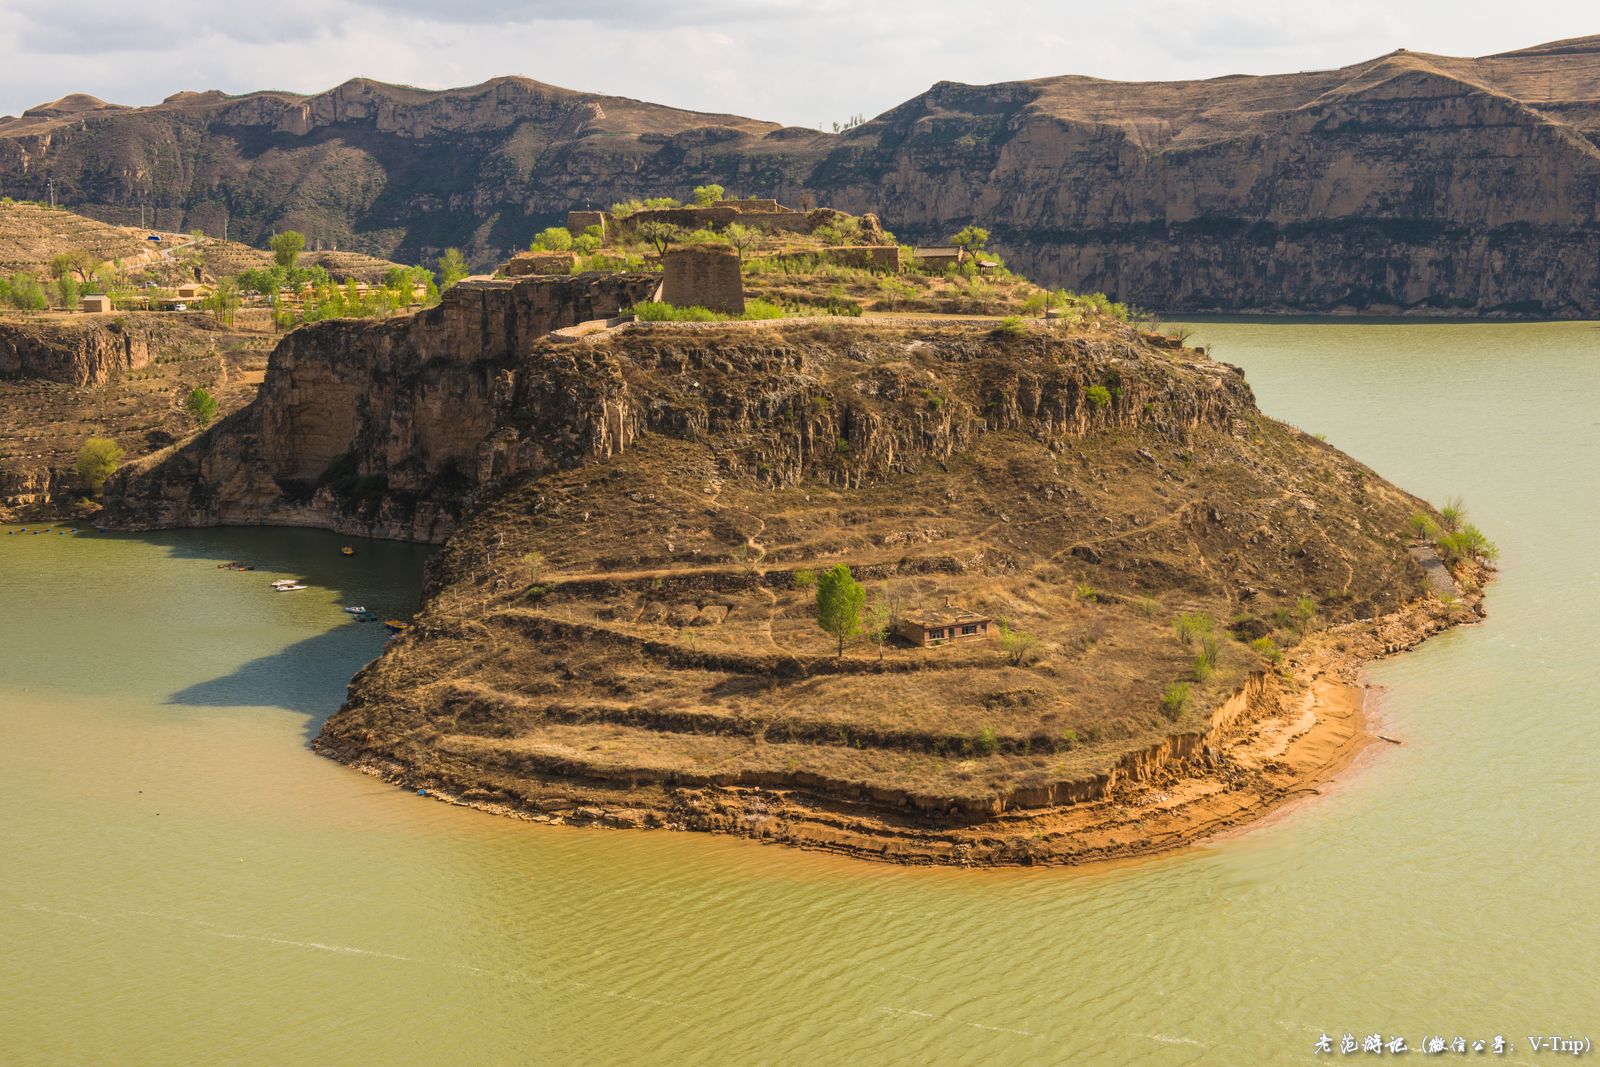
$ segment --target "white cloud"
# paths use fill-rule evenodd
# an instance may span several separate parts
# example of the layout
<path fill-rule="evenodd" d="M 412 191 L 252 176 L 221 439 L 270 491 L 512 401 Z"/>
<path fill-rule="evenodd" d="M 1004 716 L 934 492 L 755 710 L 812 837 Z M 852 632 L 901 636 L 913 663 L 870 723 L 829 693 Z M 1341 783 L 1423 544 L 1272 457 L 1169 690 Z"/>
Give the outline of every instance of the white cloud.
<path fill-rule="evenodd" d="M 1476 0 L 1352 0 L 1336 5 L 1281 4 L 1254 0 L 1128 0 L 1118 8 L 1098 2 L 899 0 L 685 0 L 674 7 L 623 0 L 503 0 L 453 4 L 430 0 L 284 0 L 249 7 L 196 0 L 79 0 L 69 14 L 20 0 L 0 0 L 0 113 L 10 113 L 73 92 L 87 92 L 118 103 L 147 104 L 184 89 L 321 91 L 356 75 L 435 88 L 475 83 L 499 74 L 522 74 L 551 83 L 701 110 L 731 112 L 807 126 L 884 111 L 940 80 L 991 82 L 1071 73 L 1134 80 L 1165 80 L 1340 66 L 1400 48 L 1468 55 L 1506 50 L 1595 30 L 1587 4 L 1522 4 L 1513 23 L 1501 7 Z"/>

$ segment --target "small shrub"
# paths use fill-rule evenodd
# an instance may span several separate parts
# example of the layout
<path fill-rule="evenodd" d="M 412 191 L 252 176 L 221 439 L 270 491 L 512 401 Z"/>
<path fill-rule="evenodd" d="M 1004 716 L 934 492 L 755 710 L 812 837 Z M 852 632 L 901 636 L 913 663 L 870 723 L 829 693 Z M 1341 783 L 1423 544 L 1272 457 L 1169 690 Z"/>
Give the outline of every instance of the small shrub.
<path fill-rule="evenodd" d="M 185 401 L 185 407 L 188 414 L 201 427 L 207 426 L 215 416 L 217 409 L 217 403 L 211 393 L 200 387 L 195 387 L 188 395 Z"/>
<path fill-rule="evenodd" d="M 640 321 L 653 322 L 661 322 L 718 321 L 728 316 L 721 316 L 707 308 L 697 306 L 679 307 L 664 302 L 654 301 L 636 305 L 624 313 L 636 315 Z"/>
<path fill-rule="evenodd" d="M 1025 666 L 1037 656 L 1041 641 L 1036 635 L 1017 630 L 1002 622 L 999 627 L 1002 648 L 1008 661 L 1014 666 L 1021 667 Z"/>
<path fill-rule="evenodd" d="M 530 251 L 566 251 L 573 248 L 573 237 L 565 227 L 548 227 L 537 234 L 530 244 Z"/>
<path fill-rule="evenodd" d="M 1499 558 L 1499 550 L 1475 525 L 1465 524 L 1457 534 L 1457 540 L 1469 555 L 1478 562 L 1493 562 Z"/>
<path fill-rule="evenodd" d="M 998 336 L 1006 338 L 1018 338 L 1026 335 L 1028 328 L 1025 320 L 1017 316 L 1008 316 L 1001 319 L 994 332 Z"/>
<path fill-rule="evenodd" d="M 1107 408 L 1110 404 L 1112 399 L 1110 390 L 1105 386 L 1096 384 L 1089 387 L 1086 391 L 1086 400 L 1093 409 L 1097 411 Z"/>
<path fill-rule="evenodd" d="M 106 480 L 119 467 L 125 452 L 115 441 L 104 438 L 89 438 L 79 450 L 74 469 L 90 495 L 97 496 L 103 488 Z"/>
<path fill-rule="evenodd" d="M 1061 739 L 1064 745 L 1069 748 L 1074 747 L 1080 743 L 1080 736 L 1074 728 L 1068 727 L 1062 731 Z"/>
<path fill-rule="evenodd" d="M 817 582 L 817 576 L 815 571 L 803 568 L 796 570 L 793 574 L 793 584 L 798 588 L 811 588 L 816 586 Z"/>
<path fill-rule="evenodd" d="M 766 320 L 783 318 L 786 314 L 785 309 L 774 303 L 759 299 L 746 300 L 745 310 L 742 318 L 746 320 Z"/>
<path fill-rule="evenodd" d="M 1253 640 L 1249 646 L 1276 668 L 1282 661 L 1282 651 L 1272 637 L 1266 636 Z"/>
<path fill-rule="evenodd" d="M 1432 540 L 1439 532 L 1438 524 L 1428 515 L 1420 510 L 1412 513 L 1408 520 L 1407 525 L 1414 537 L 1425 540 Z"/>
<path fill-rule="evenodd" d="M 1074 592 L 1076 599 L 1088 602 L 1098 602 L 1100 598 L 1101 593 L 1088 583 L 1078 583 L 1075 588 Z"/>
<path fill-rule="evenodd" d="M 1466 510 L 1461 497 L 1457 496 L 1448 499 L 1443 506 L 1439 509 L 1440 523 L 1447 532 L 1456 532 L 1466 517 Z"/>
<path fill-rule="evenodd" d="M 972 747 L 975 753 L 981 755 L 994 755 L 999 749 L 999 738 L 993 727 L 985 726 L 979 732 L 973 740 Z"/>
<path fill-rule="evenodd" d="M 1215 628 L 1214 620 L 1206 613 L 1191 613 L 1178 616 L 1174 623 L 1174 631 L 1180 641 L 1187 644 L 1202 635 L 1211 634 Z"/>
<path fill-rule="evenodd" d="M 1203 655 L 1197 655 L 1192 664 L 1192 676 L 1194 681 L 1199 684 L 1205 684 L 1211 680 L 1215 672 L 1213 664 Z"/>
<path fill-rule="evenodd" d="M 1138 614 L 1145 618 L 1155 618 L 1161 614 L 1161 604 L 1153 598 L 1146 596 L 1137 598 L 1133 602 L 1133 607 Z"/>
<path fill-rule="evenodd" d="M 1161 696 L 1161 711 L 1170 721 L 1177 721 L 1190 704 L 1192 697 L 1192 693 L 1190 685 L 1184 681 L 1168 684 Z"/>

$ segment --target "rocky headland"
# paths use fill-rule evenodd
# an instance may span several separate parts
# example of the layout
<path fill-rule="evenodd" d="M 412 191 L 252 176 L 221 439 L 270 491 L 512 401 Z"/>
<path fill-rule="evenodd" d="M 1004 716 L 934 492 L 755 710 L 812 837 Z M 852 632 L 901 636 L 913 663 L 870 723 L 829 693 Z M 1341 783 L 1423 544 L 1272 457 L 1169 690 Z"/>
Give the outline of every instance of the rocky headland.
<path fill-rule="evenodd" d="M 1102 316 L 1014 325 L 916 318 L 636 324 L 551 334 L 642 300 L 654 278 L 621 274 L 462 283 L 436 309 L 380 323 L 328 322 L 295 330 L 275 350 L 258 400 L 199 437 L 117 474 L 108 487 L 104 522 L 124 526 L 283 522 L 442 542 L 419 617 L 358 679 L 315 743 L 317 750 L 393 781 L 479 807 L 547 821 L 716 831 L 900 862 L 984 864 L 1065 862 L 1159 850 L 1256 816 L 1338 769 L 1365 740 L 1354 668 L 1472 616 L 1478 572 L 1460 566 L 1461 596 L 1431 591 L 1407 531 L 1412 516 L 1432 510 L 1335 449 L 1261 415 L 1240 372 L 1178 342 Z M 951 606 L 1003 621 L 1007 636 L 932 647 L 853 640 L 842 657 L 816 622 L 812 574 L 841 562 L 865 584 L 870 607 L 898 617 Z"/>

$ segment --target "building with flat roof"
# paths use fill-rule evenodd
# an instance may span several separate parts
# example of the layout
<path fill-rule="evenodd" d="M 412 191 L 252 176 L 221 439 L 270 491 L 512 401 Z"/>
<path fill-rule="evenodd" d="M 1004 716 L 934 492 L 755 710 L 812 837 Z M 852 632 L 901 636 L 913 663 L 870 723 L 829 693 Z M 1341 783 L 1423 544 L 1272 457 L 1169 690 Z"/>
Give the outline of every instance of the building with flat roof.
<path fill-rule="evenodd" d="M 985 639 L 992 633 L 997 623 L 989 616 L 953 607 L 947 603 L 944 609 L 914 611 L 903 614 L 892 630 L 896 635 L 920 647 L 930 647 L 960 641 Z"/>

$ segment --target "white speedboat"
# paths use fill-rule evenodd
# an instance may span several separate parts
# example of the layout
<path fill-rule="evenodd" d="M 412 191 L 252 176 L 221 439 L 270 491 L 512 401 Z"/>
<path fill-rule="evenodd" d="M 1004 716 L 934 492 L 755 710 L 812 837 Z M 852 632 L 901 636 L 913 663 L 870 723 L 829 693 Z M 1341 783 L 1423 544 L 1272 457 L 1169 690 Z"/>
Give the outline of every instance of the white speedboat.
<path fill-rule="evenodd" d="M 361 615 L 369 613 L 365 606 L 357 605 L 355 606 L 344 606 L 343 611 L 352 615 Z"/>
<path fill-rule="evenodd" d="M 274 591 L 280 592 L 304 590 L 307 586 L 296 581 L 282 584 L 278 583 L 273 584 Z"/>

